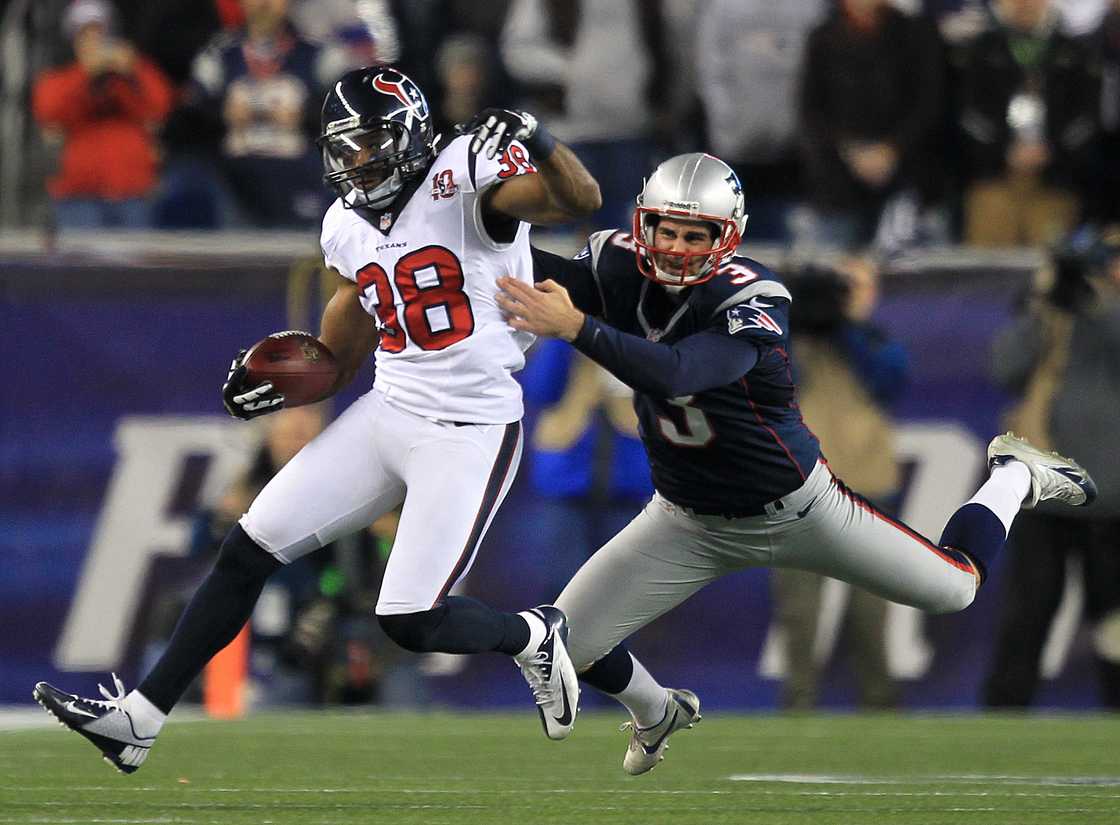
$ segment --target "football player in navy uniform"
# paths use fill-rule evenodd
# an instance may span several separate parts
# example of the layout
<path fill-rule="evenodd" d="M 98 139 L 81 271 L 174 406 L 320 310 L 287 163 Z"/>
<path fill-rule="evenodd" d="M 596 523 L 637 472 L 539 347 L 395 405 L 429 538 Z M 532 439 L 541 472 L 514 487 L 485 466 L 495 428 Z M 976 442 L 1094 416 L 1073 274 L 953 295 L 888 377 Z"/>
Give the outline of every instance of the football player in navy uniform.
<path fill-rule="evenodd" d="M 119 770 L 131 773 L 143 764 L 167 716 L 210 657 L 231 641 L 250 616 L 267 578 L 286 564 L 360 528 L 400 505 L 400 523 L 375 610 L 387 636 L 411 652 L 502 652 L 513 657 L 532 690 L 546 735 L 556 739 L 569 735 L 577 710 L 579 686 L 564 644 L 568 629 L 560 610 L 546 604 L 516 615 L 450 592 L 472 566 L 483 537 L 512 483 L 521 454 L 522 395 L 512 373 L 521 368 L 533 336 L 510 329 L 495 302 L 498 278 L 512 275 L 531 286 L 533 275 L 528 223 L 563 223 L 594 212 L 602 202 L 596 182 L 569 149 L 555 140 L 527 113 L 487 108 L 441 148 L 424 94 L 411 79 L 387 66 L 349 71 L 333 86 L 323 105 L 321 139 L 325 179 L 339 195 L 324 218 L 321 242 L 325 263 L 336 275 L 336 290 L 323 313 L 320 338 L 340 363 L 339 390 L 377 347 L 375 384 L 273 476 L 226 538 L 213 569 L 188 605 L 163 655 L 137 688 L 127 694 L 115 675 L 116 694 L 102 688 L 103 700 L 82 698 L 41 682 L 33 689 L 36 699 L 65 725 L 85 737 Z M 286 399 L 268 382 L 254 385 L 240 356 L 234 361 L 222 393 L 228 412 L 240 419 L 281 409 Z"/>
<path fill-rule="evenodd" d="M 699 721 L 700 701 L 692 691 L 663 688 L 622 645 L 624 639 L 726 573 L 758 565 L 799 568 L 850 582 L 891 600 L 934 613 L 962 610 L 972 602 L 1018 511 L 1052 498 L 1077 506 L 1090 503 L 1097 492 L 1087 473 L 1073 461 L 1041 451 L 1010 434 L 994 438 L 988 449 L 990 476 L 974 497 L 954 513 L 936 544 L 876 509 L 832 474 L 799 411 L 789 350 L 790 293 L 775 274 L 758 262 L 735 254 L 747 219 L 740 182 L 726 163 L 697 152 L 668 159 L 653 172 L 638 196 L 632 231 L 598 231 L 573 261 L 534 249 L 536 288 L 505 278 L 498 299 L 515 329 L 566 340 L 632 387 L 656 493 L 641 513 L 581 567 L 556 601 L 574 627 L 568 650 L 583 681 L 618 699 L 631 713 L 631 735 L 623 766 L 629 774 L 645 773 L 660 761 L 670 735 Z"/>

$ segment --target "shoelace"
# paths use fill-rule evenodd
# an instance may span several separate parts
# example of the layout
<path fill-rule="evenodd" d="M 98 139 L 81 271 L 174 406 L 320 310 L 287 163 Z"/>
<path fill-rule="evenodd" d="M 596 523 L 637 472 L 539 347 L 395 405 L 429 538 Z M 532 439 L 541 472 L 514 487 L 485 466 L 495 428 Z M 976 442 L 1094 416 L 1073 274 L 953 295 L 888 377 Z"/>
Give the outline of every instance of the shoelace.
<path fill-rule="evenodd" d="M 660 723 L 649 728 L 638 728 L 632 719 L 621 724 L 618 728 L 619 732 L 629 732 L 634 736 L 640 738 L 640 735 L 644 733 L 648 734 L 656 730 L 664 724 L 664 720 Z"/>
<path fill-rule="evenodd" d="M 637 727 L 632 720 L 620 724 L 618 731 L 630 734 L 630 740 L 628 744 L 628 749 L 634 751 L 645 750 L 644 745 L 649 744 L 642 739 L 641 734 L 653 729 L 644 730 Z"/>
<path fill-rule="evenodd" d="M 550 664 L 550 658 L 547 652 L 538 651 L 528 660 L 519 664 L 522 672 L 529 684 L 536 704 L 542 705 L 552 701 L 555 697 L 555 689 L 549 682 L 545 674 L 545 667 Z"/>
<path fill-rule="evenodd" d="M 639 728 L 633 718 L 628 721 L 622 723 L 618 728 L 619 732 L 630 732 L 634 738 L 639 739 L 642 733 L 651 734 L 661 728 L 670 718 L 670 713 L 673 709 L 672 699 L 667 707 L 664 718 L 658 723 L 648 728 Z"/>
<path fill-rule="evenodd" d="M 111 673 L 114 685 L 117 691 L 117 695 L 112 694 L 109 690 L 99 683 L 98 688 L 105 701 L 88 699 L 84 700 L 92 704 L 95 704 L 106 708 L 123 712 L 123 708 L 120 704 L 126 695 L 126 691 L 122 681 L 115 673 Z"/>

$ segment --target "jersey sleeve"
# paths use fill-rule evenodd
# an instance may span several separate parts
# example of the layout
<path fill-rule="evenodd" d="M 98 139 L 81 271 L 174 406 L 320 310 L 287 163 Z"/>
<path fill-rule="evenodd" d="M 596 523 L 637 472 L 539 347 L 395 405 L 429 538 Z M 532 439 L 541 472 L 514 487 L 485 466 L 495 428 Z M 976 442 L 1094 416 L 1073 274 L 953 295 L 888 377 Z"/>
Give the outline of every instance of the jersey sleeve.
<path fill-rule="evenodd" d="M 345 278 L 352 281 L 357 280 L 353 267 L 349 265 L 343 252 L 344 247 L 343 238 L 345 231 L 345 210 L 342 206 L 341 201 L 337 200 L 328 210 L 324 217 L 320 241 L 325 265 L 336 270 Z"/>
<path fill-rule="evenodd" d="M 503 153 L 492 158 L 487 158 L 484 152 L 475 153 L 470 151 L 469 141 L 464 141 L 466 145 L 468 175 L 472 189 L 476 192 L 481 192 L 495 184 L 516 176 L 536 173 L 536 168 L 529 159 L 529 154 L 522 144 L 516 141 L 512 142 Z"/>
<path fill-rule="evenodd" d="M 777 281 L 761 280 L 735 291 L 718 304 L 712 314 L 710 328 L 735 339 L 748 340 L 760 347 L 779 345 L 788 339 L 791 296 L 786 287 Z"/>
<path fill-rule="evenodd" d="M 673 344 L 658 343 L 623 332 L 599 320 L 588 317 L 572 345 L 608 370 L 614 376 L 637 391 L 656 397 L 669 398 L 698 393 L 732 383 L 751 370 L 758 361 L 759 349 L 750 340 L 729 338 L 709 329 L 695 333 Z"/>
<path fill-rule="evenodd" d="M 505 181 L 518 176 L 536 173 L 536 168 L 529 160 L 528 153 L 521 144 L 515 141 L 503 153 L 489 159 L 484 152 L 475 153 L 469 148 L 473 137 L 469 134 L 455 138 L 453 155 L 466 169 L 466 182 L 461 184 L 464 191 L 474 193 L 472 211 L 472 218 L 476 232 L 485 245 L 496 250 L 503 250 L 520 235 L 528 232 L 528 224 L 511 217 L 501 216 L 497 223 L 499 227 L 489 226 L 483 216 L 484 193 L 489 189 Z"/>

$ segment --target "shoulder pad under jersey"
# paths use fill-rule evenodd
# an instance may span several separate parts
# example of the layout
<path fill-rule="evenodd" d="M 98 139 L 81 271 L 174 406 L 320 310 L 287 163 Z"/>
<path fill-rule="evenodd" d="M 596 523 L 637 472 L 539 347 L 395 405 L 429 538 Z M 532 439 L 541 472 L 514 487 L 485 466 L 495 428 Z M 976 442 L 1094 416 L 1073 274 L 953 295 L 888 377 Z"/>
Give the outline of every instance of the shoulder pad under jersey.
<path fill-rule="evenodd" d="M 612 273 L 617 274 L 622 271 L 628 272 L 637 268 L 634 253 L 636 248 L 629 233 L 619 230 L 601 230 L 589 236 L 588 242 L 581 255 L 590 254 L 592 261 L 592 269 L 598 275 L 602 273 Z"/>

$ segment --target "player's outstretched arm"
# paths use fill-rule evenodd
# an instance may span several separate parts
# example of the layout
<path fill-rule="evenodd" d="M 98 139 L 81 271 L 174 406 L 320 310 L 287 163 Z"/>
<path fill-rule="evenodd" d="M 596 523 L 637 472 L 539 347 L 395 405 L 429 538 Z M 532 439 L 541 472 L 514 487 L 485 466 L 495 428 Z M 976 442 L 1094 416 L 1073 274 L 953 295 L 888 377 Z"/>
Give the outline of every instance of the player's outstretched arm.
<path fill-rule="evenodd" d="M 602 300 L 590 266 L 590 256 L 585 256 L 575 259 L 564 258 L 531 245 L 533 265 L 533 278 L 536 283 L 552 279 L 566 289 L 573 304 L 579 311 L 598 317 L 603 311 Z"/>
<path fill-rule="evenodd" d="M 655 342 L 623 332 L 578 310 L 564 287 L 552 280 L 546 280 L 532 287 L 516 279 L 505 277 L 497 279 L 501 291 L 495 298 L 513 328 L 567 341 L 635 390 L 657 397 L 669 398 L 696 393 L 733 383 L 752 369 L 758 361 L 760 351 L 751 340 L 721 334 L 715 329 L 702 330 L 672 344 Z"/>
<path fill-rule="evenodd" d="M 602 202 L 598 184 L 572 151 L 553 137 L 530 113 L 516 110 L 486 109 L 469 122 L 459 128 L 460 133 L 473 135 L 470 152 L 485 152 L 490 159 L 506 151 L 513 140 L 521 141 L 537 169 L 537 174 L 521 175 L 508 179 L 487 191 L 484 210 L 534 224 L 564 223 L 590 214 L 600 208 Z"/>
<path fill-rule="evenodd" d="M 377 344 L 379 335 L 371 317 L 361 306 L 359 288 L 357 284 L 344 278 L 336 273 L 337 279 L 336 290 L 323 312 L 319 339 L 334 355 L 339 367 L 339 376 L 330 392 L 331 396 L 348 384 Z"/>

